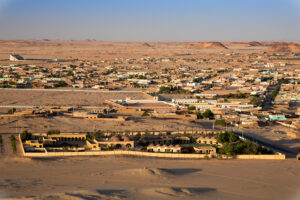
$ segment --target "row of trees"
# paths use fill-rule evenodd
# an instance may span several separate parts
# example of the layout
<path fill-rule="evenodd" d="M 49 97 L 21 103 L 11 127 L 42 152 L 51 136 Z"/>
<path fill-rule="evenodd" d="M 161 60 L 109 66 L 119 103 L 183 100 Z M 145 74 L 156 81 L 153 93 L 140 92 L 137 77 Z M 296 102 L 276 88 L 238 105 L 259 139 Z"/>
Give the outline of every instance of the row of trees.
<path fill-rule="evenodd" d="M 16 152 L 16 139 L 12 134 L 11 137 L 10 135 L 11 145 L 13 152 Z"/>
<path fill-rule="evenodd" d="M 47 135 L 60 134 L 60 130 L 58 129 L 51 129 L 47 131 Z"/>
<path fill-rule="evenodd" d="M 231 93 L 230 93 L 226 95 L 221 96 L 224 98 L 231 99 L 231 98 L 236 99 L 244 99 L 248 97 L 248 94 L 239 92 L 235 94 Z"/>
<path fill-rule="evenodd" d="M 104 138 L 105 136 L 103 131 L 100 130 L 96 130 L 98 131 L 91 132 L 87 134 L 87 139 L 91 140 L 96 139 Z"/>
<path fill-rule="evenodd" d="M 278 94 L 280 90 L 280 86 L 279 85 L 277 86 L 276 87 L 272 92 L 272 99 L 274 100 Z"/>
<path fill-rule="evenodd" d="M 232 156 L 239 154 L 272 154 L 274 153 L 270 150 L 266 149 L 261 146 L 250 141 L 244 141 L 246 142 L 241 141 L 233 132 L 226 131 L 228 132 L 223 133 L 218 135 L 217 139 L 218 143 L 222 143 L 223 144 L 222 148 L 219 149 L 219 153 L 222 154 L 224 154 Z"/>
<path fill-rule="evenodd" d="M 33 139 L 33 137 L 32 133 L 31 133 L 26 130 L 24 131 L 20 134 L 20 136 L 22 141 L 29 140 Z M 47 135 L 60 134 L 60 130 L 58 129 L 51 129 L 47 131 Z"/>
<path fill-rule="evenodd" d="M 223 146 L 219 151 L 220 154 L 224 154 L 232 156 L 240 154 L 256 154 L 254 155 L 263 154 L 272 154 L 274 153 L 270 150 L 266 149 L 261 146 L 251 142 L 252 141 L 248 141 L 244 142 L 241 142 L 234 145 L 234 144 L 227 143 L 223 145 Z"/>
<path fill-rule="evenodd" d="M 184 94 L 189 92 L 185 90 L 180 88 L 181 87 L 176 86 L 164 87 L 166 86 L 161 86 L 159 90 L 159 93 L 164 94 L 162 93 L 169 94 Z"/>

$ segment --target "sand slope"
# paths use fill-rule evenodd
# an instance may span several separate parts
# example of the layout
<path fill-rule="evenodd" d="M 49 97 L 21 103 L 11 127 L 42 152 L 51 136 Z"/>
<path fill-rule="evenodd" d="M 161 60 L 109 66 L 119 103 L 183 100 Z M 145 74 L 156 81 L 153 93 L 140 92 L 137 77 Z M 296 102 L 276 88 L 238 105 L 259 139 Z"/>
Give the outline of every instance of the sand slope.
<path fill-rule="evenodd" d="M 292 200 L 300 198 L 300 172 L 300 163 L 295 160 L 277 161 L 225 160 L 174 160 L 114 157 L 76 157 L 78 158 L 28 159 L 3 159 L 0 165 L 0 199 L 7 199 L 79 199 L 141 199 L 145 200 L 156 199 L 179 199 L 223 199 L 238 200 L 242 199 L 251 200 L 279 200 L 283 199 Z"/>

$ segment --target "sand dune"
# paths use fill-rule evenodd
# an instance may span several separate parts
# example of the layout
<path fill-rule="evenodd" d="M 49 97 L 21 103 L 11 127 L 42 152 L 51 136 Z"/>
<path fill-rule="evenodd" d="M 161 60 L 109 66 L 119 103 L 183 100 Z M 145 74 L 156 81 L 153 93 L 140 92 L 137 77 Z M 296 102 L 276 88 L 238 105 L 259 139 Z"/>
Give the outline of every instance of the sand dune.
<path fill-rule="evenodd" d="M 300 164 L 295 160 L 276 161 L 238 160 L 175 160 L 111 157 L 75 157 L 73 158 L 29 159 L 16 158 L 12 159 L 7 158 L 0 162 L 0 199 L 18 199 L 37 200 L 41 199 L 54 200 L 87 200 L 110 199 L 120 200 L 125 199 L 137 199 L 150 200 L 157 199 L 168 200 L 219 199 L 238 200 L 242 199 L 249 200 L 296 200 L 299 196 Z"/>

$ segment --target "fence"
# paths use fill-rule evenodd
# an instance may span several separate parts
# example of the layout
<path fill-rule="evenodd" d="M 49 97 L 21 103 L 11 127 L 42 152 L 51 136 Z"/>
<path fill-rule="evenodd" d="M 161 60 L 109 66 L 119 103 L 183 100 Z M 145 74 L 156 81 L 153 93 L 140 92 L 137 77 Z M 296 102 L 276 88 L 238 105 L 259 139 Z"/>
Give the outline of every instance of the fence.
<path fill-rule="evenodd" d="M 115 156 L 120 155 L 127 156 L 125 155 L 132 156 L 153 157 L 165 158 L 169 158 L 196 159 L 211 158 L 211 155 L 201 154 L 187 154 L 167 153 L 154 153 L 148 152 L 128 151 L 88 151 L 84 152 L 56 152 L 36 153 L 27 153 L 25 152 L 23 153 L 25 157 L 54 157 L 75 156 L 108 156 L 115 155 Z"/>
<path fill-rule="evenodd" d="M 116 155 L 124 156 L 128 155 L 129 156 L 153 157 L 162 158 L 167 158 L 188 159 L 198 159 L 211 158 L 215 155 L 203 154 L 188 154 L 166 153 L 153 153 L 149 152 L 129 151 L 123 151 L 119 150 L 121 151 L 97 151 L 75 152 L 57 152 L 35 153 L 27 153 L 23 151 L 25 153 L 23 153 L 25 157 L 55 157 L 76 156 L 113 156 L 111 155 L 118 156 Z M 251 159 L 272 160 L 282 160 L 286 159 L 284 154 L 279 154 L 277 155 L 238 155 L 233 158 L 238 159 Z M 223 158 L 228 158 L 224 156 L 223 156 Z"/>

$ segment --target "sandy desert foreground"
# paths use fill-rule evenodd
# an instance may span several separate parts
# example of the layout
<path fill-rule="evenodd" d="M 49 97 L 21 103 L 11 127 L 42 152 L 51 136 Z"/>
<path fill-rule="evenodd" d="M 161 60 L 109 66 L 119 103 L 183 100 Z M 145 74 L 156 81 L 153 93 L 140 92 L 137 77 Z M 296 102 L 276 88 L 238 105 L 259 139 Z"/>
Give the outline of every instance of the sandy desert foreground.
<path fill-rule="evenodd" d="M 116 157 L 76 157 L 78 158 L 46 159 L 4 158 L 0 164 L 0 199 L 76 199 L 80 200 L 113 199 L 216 199 L 250 199 L 295 200 L 300 198 L 300 164 L 295 160 L 274 161 L 210 160 L 172 160 Z"/>

